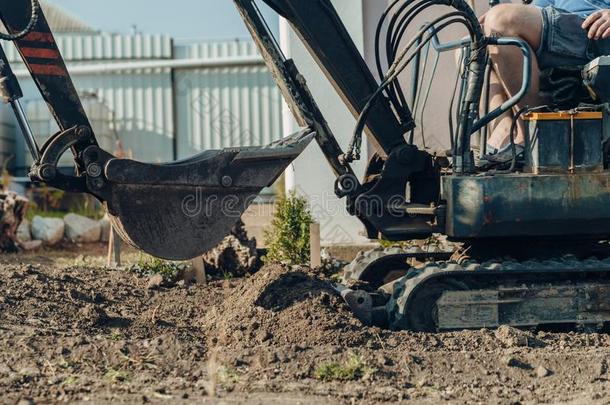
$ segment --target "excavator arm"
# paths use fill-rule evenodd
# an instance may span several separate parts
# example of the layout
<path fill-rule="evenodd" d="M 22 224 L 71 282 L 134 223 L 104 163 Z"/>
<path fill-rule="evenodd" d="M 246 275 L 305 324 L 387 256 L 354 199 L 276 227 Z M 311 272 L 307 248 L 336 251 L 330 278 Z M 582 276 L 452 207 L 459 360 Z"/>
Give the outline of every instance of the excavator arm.
<path fill-rule="evenodd" d="M 362 182 L 354 176 L 349 164 L 351 160 L 342 151 L 320 112 L 294 62 L 286 59 L 268 31 L 254 0 L 234 0 L 234 1 L 299 123 L 316 127 L 317 141 L 338 177 L 335 186 L 337 196 L 346 198 L 348 211 L 359 218 L 365 226 L 369 237 L 375 240 L 381 236 L 390 240 L 402 240 L 428 237 L 435 232 L 442 232 L 444 212 L 440 206 L 440 166 L 435 157 L 407 141 L 407 135 L 416 127 L 409 106 L 392 104 L 377 81 L 358 50 L 330 0 L 262 0 L 288 21 L 356 119 L 366 124 L 366 132 L 375 152 Z M 462 108 L 462 117 L 457 154 L 464 167 L 470 163 L 470 132 L 478 112 L 486 55 L 481 27 L 471 8 L 463 1 L 441 1 L 420 1 L 431 5 L 447 5 L 455 7 L 472 27 L 472 50 L 467 92 Z"/>
<path fill-rule="evenodd" d="M 128 243 L 156 256 L 169 259 L 189 259 L 209 250 L 222 240 L 264 187 L 271 185 L 315 137 L 337 178 L 335 188 L 337 196 L 346 198 L 348 211 L 363 222 L 371 238 L 383 237 L 393 240 L 425 237 L 442 230 L 444 213 L 439 205 L 440 167 L 435 157 L 406 140 L 414 125 L 409 107 L 392 104 L 383 89 L 386 81 L 378 83 L 354 44 L 330 0 L 263 0 L 289 21 L 366 133 L 376 150 L 362 183 L 355 175 L 349 164 L 354 154 L 342 150 L 294 62 L 285 58 L 253 0 L 233 0 L 303 131 L 265 147 L 206 151 L 190 159 L 166 164 L 148 164 L 117 158 L 100 148 L 44 14 L 36 0 L 0 0 L 0 17 L 14 43 L 60 128 L 44 145 L 37 146 L 20 103 L 21 92 L 5 55 L 1 52 L 0 89 L 3 99 L 13 107 L 34 160 L 30 175 L 31 179 L 65 190 L 89 193 L 103 202 L 117 230 Z M 420 0 L 430 5 L 441 4 L 453 6 L 470 25 L 473 43 L 467 92 L 461 110 L 463 115 L 457 152 L 463 161 L 468 161 L 470 132 L 477 114 L 486 55 L 480 27 L 472 11 L 463 0 Z M 69 150 L 74 155 L 75 171 L 68 174 L 57 167 L 60 157 Z"/>

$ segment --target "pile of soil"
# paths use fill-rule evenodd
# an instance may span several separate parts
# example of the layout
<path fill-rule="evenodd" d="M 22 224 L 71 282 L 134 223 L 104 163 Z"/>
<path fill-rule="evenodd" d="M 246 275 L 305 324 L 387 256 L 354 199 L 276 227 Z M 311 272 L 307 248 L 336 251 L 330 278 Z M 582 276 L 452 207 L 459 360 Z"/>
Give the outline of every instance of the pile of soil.
<path fill-rule="evenodd" d="M 300 267 L 288 268 L 273 264 L 241 282 L 222 303 L 209 311 L 203 318 L 203 327 L 212 329 L 207 343 L 211 346 L 222 346 L 232 351 L 262 346 L 274 347 L 281 346 L 297 346 L 306 347 L 318 345 L 342 345 L 350 347 L 365 345 L 373 337 L 351 313 L 348 307 L 331 287 L 330 283 L 321 279 L 311 269 Z"/>
<path fill-rule="evenodd" d="M 214 397 L 258 403 L 284 403 L 298 398 L 303 402 L 392 402 L 411 399 L 433 403 L 446 399 L 454 403 L 579 402 L 604 403 L 610 391 L 610 338 L 606 335 L 574 333 L 561 334 L 523 331 L 508 328 L 440 334 L 417 334 L 362 327 L 324 278 L 306 268 L 267 267 L 248 278 L 197 285 L 151 286 L 150 279 L 131 273 L 79 265 L 61 269 L 52 262 L 28 260 L 28 264 L 20 264 L 20 256 L 0 257 L 0 390 L 6 403 L 28 398 L 34 401 L 93 401 L 97 402 L 198 401 Z M 355 358 L 364 371 L 347 380 L 320 379 L 320 369 L 332 363 L 339 367 Z"/>

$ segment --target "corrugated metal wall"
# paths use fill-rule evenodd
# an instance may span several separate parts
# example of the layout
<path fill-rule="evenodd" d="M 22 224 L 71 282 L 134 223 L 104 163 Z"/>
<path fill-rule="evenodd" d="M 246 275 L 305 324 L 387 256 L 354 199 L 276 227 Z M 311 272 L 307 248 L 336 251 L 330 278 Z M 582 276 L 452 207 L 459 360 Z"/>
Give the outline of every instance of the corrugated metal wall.
<path fill-rule="evenodd" d="M 214 149 L 235 146 L 265 145 L 281 138 L 281 104 L 280 93 L 266 67 L 262 65 L 246 67 L 218 68 L 177 71 L 176 76 L 177 98 L 177 140 L 178 156 L 183 159 L 202 149 Z M 177 48 L 179 58 L 226 58 L 258 55 L 254 43 L 239 41 L 220 43 L 201 43 Z"/>
<path fill-rule="evenodd" d="M 79 92 L 95 94 L 112 112 L 112 127 L 122 141 L 125 150 L 130 151 L 134 159 L 150 162 L 172 161 L 174 157 L 185 158 L 205 149 L 235 146 L 263 145 L 281 138 L 281 102 L 279 93 L 267 69 L 259 62 L 251 66 L 186 70 L 156 69 L 95 74 L 72 75 Z M 211 42 L 174 44 L 170 37 L 157 35 L 139 35 L 129 36 L 104 34 L 88 35 L 57 35 L 57 42 L 69 66 L 195 58 L 235 58 L 258 55 L 255 46 L 249 41 Z M 22 80 L 26 104 L 40 104 L 40 97 L 33 82 L 27 78 Z M 23 69 L 19 56 L 11 45 L 5 49 L 16 71 Z M 17 166 L 26 166 L 24 142 L 17 136 Z M 36 121 L 44 120 L 44 116 L 36 115 Z M 52 121 L 50 114 L 46 117 Z"/>

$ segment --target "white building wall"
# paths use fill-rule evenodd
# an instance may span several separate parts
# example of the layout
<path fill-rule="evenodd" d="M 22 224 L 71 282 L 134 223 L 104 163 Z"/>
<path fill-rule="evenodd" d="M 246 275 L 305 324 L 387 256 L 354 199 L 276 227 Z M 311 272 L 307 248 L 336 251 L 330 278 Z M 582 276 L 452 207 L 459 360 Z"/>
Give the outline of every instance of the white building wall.
<path fill-rule="evenodd" d="M 344 200 L 339 200 L 334 193 L 334 176 L 322 153 L 316 144 L 312 144 L 293 164 L 294 185 L 297 193 L 305 196 L 309 199 L 314 217 L 321 225 L 321 234 L 323 243 L 330 244 L 357 243 L 368 242 L 364 235 L 364 228 L 358 220 L 347 213 Z M 297 66 L 306 79 L 313 95 L 340 144 L 345 147 L 349 143 L 356 121 L 296 35 L 291 30 L 287 35 L 283 35 L 283 46 L 287 56 L 294 59 Z M 364 27 L 363 0 L 332 0 L 358 48 L 364 52 Z M 366 159 L 353 165 L 356 172 L 359 176 L 364 173 Z M 285 125 L 287 133 L 297 130 L 293 121 L 292 125 Z M 363 156 L 367 156 L 367 151 L 363 149 Z"/>

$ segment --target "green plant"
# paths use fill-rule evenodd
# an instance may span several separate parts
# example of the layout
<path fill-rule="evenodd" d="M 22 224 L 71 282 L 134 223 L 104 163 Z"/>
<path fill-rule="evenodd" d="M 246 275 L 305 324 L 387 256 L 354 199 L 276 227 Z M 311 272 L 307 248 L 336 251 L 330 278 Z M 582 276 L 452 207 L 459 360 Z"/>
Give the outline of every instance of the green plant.
<path fill-rule="evenodd" d="M 322 364 L 314 370 L 314 378 L 324 381 L 349 381 L 365 379 L 369 378 L 375 371 L 373 368 L 369 367 L 365 361 L 359 356 L 353 353 L 351 353 L 347 360 L 343 363 L 331 362 Z"/>
<path fill-rule="evenodd" d="M 70 386 L 75 385 L 78 381 L 77 377 L 73 376 L 69 376 L 61 382 L 60 385 L 62 387 Z"/>
<path fill-rule="evenodd" d="M 226 388 L 236 384 L 239 382 L 239 375 L 236 370 L 225 366 L 220 366 L 217 371 L 218 377 L 217 375 L 219 381 L 224 388 Z"/>
<path fill-rule="evenodd" d="M 265 263 L 281 263 L 291 265 L 296 265 L 309 263 L 310 259 L 310 226 L 312 222 L 312 217 L 308 207 L 307 200 L 292 193 L 287 196 L 279 199 L 275 213 L 269 229 L 265 230 L 264 234 L 268 252 L 265 258 L 263 259 Z"/>
<path fill-rule="evenodd" d="M 103 376 L 107 379 L 113 382 L 122 382 L 127 380 L 128 379 L 128 375 L 126 372 L 112 368 L 108 368 Z"/>
<path fill-rule="evenodd" d="M 146 255 L 141 255 L 137 264 L 130 266 L 127 270 L 135 273 L 141 276 L 149 276 L 157 274 L 162 275 L 164 280 L 170 282 L 175 280 L 181 272 L 185 270 L 187 266 L 185 263 L 167 261 Z"/>

